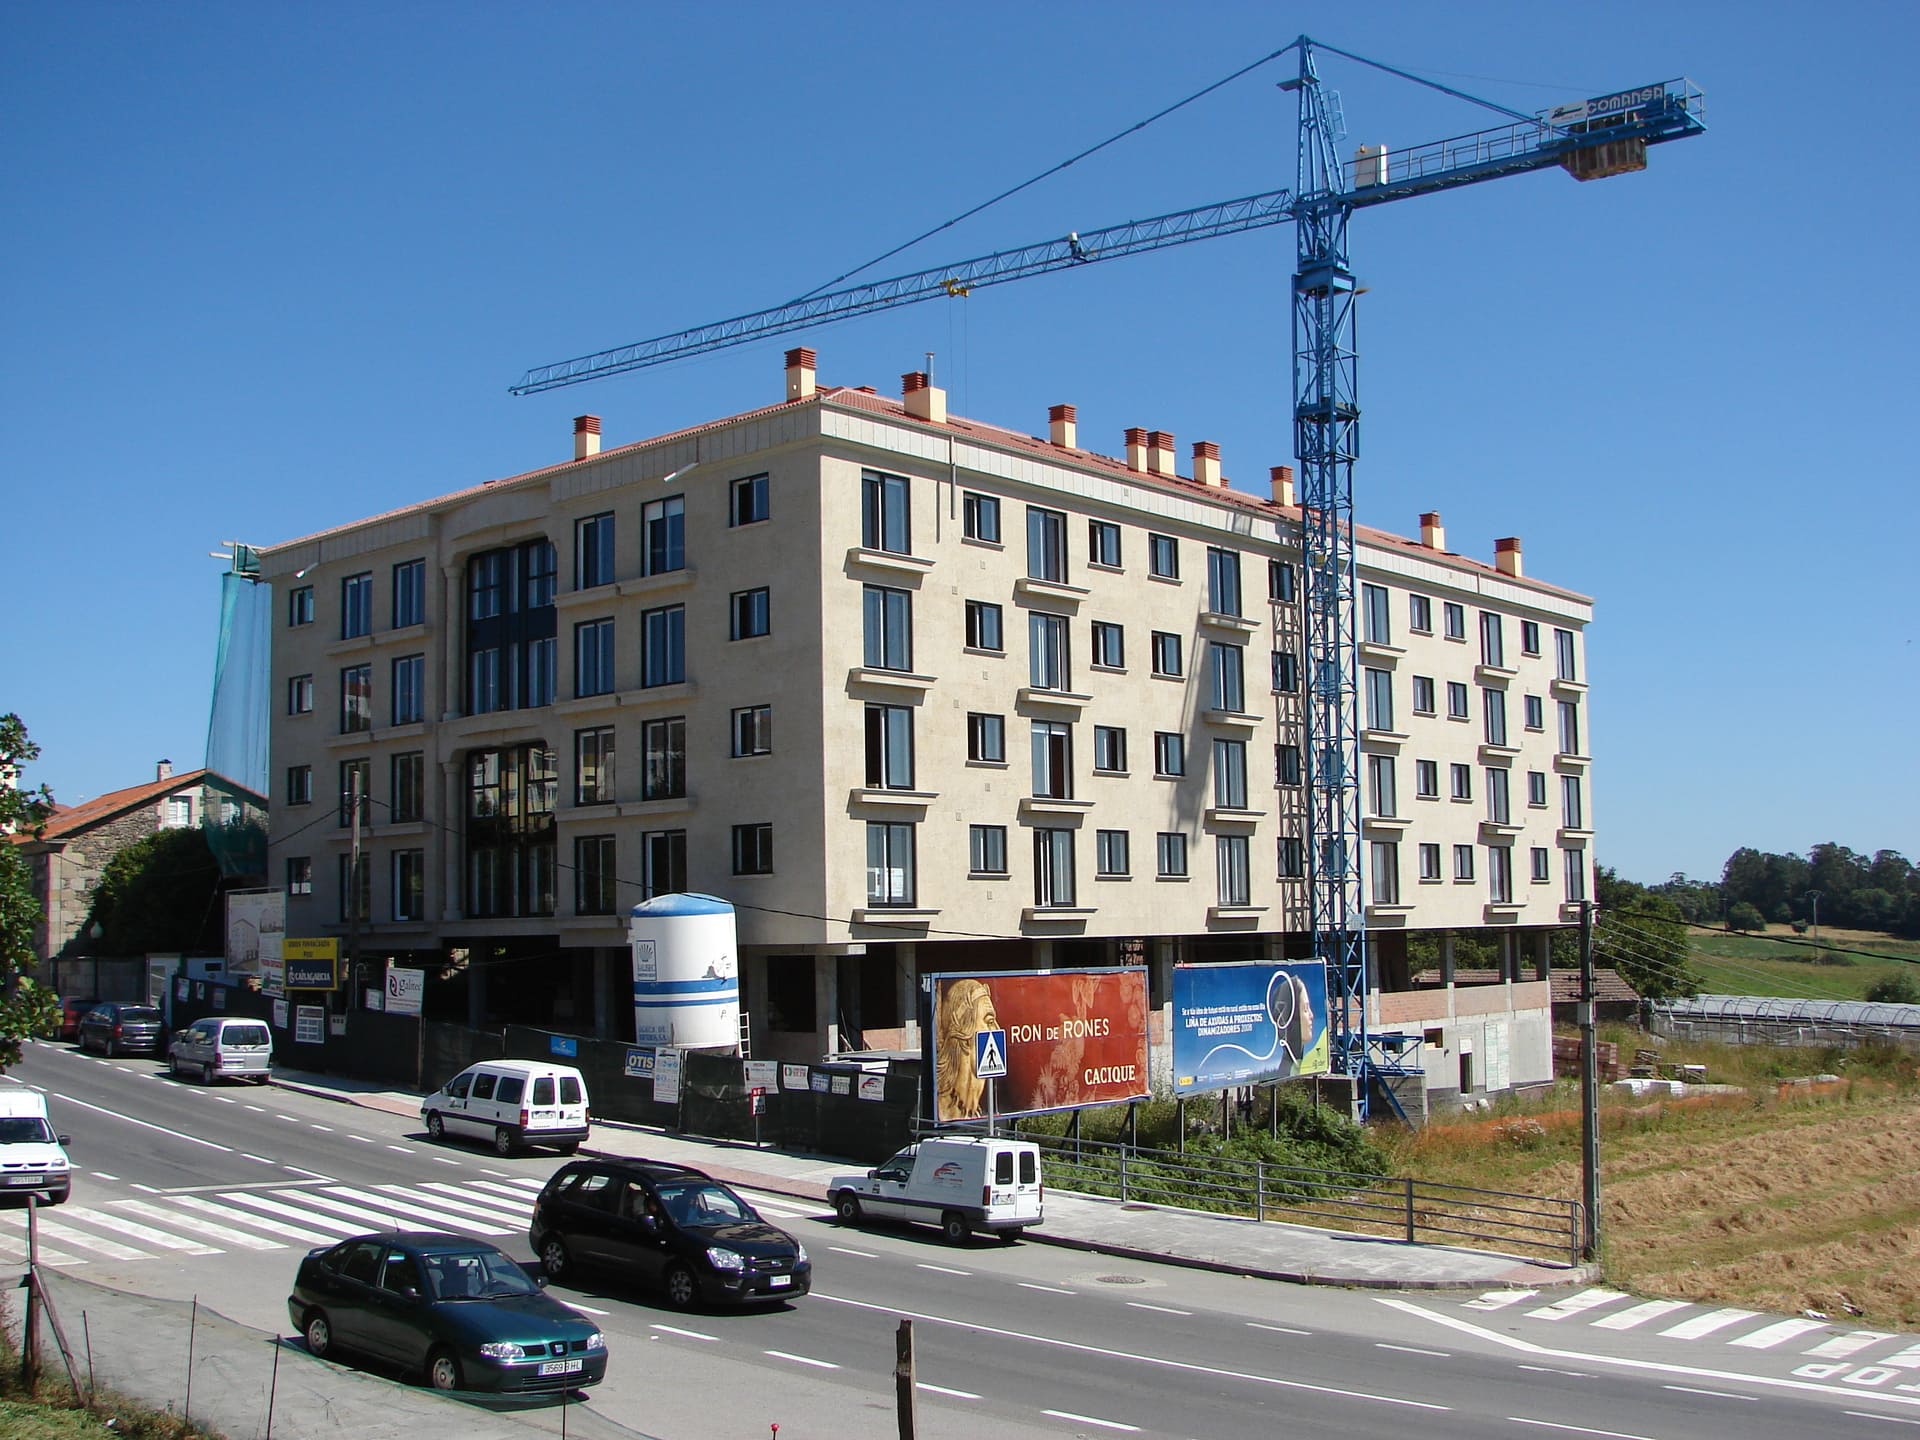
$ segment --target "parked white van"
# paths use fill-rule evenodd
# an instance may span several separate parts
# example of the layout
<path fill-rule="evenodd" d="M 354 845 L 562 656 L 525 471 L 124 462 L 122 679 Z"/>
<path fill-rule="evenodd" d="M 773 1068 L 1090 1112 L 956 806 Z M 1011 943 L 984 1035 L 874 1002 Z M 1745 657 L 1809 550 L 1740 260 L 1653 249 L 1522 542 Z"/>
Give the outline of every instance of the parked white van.
<path fill-rule="evenodd" d="M 452 1134 L 490 1140 L 497 1154 L 510 1155 L 529 1145 L 551 1146 L 571 1155 L 589 1135 L 588 1097 L 583 1075 L 572 1067 L 542 1061 L 498 1060 L 471 1065 L 421 1102 L 421 1117 L 435 1140 Z"/>
<path fill-rule="evenodd" d="M 950 1243 L 962 1243 L 976 1230 L 997 1234 L 1009 1244 L 1027 1227 L 1042 1222 L 1043 1188 L 1038 1147 L 1034 1142 L 978 1136 L 928 1138 L 909 1146 L 878 1167 L 863 1174 L 837 1175 L 829 1181 L 828 1195 L 841 1222 L 853 1225 L 868 1217 L 937 1223 Z"/>
<path fill-rule="evenodd" d="M 177 1079 L 194 1074 L 205 1085 L 219 1078 L 247 1079 L 263 1085 L 268 1082 L 271 1066 L 272 1040 L 268 1025 L 262 1020 L 244 1017 L 214 1016 L 201 1019 L 174 1033 L 167 1052 L 168 1072 Z"/>
<path fill-rule="evenodd" d="M 71 1186 L 71 1165 L 63 1147 L 71 1142 L 66 1135 L 56 1135 L 49 1120 L 44 1096 L 17 1084 L 0 1085 L 0 1195 L 35 1196 L 42 1204 L 57 1205 L 68 1199 Z"/>

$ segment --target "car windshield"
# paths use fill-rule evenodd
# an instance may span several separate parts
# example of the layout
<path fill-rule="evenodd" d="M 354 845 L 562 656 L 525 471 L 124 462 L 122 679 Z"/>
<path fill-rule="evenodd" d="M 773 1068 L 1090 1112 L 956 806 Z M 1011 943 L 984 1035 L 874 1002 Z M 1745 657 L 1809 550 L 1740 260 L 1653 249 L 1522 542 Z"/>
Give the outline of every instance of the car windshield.
<path fill-rule="evenodd" d="M 518 1264 L 499 1250 L 466 1251 L 422 1255 L 430 1296 L 438 1300 L 489 1299 L 537 1293 L 537 1288 Z"/>
<path fill-rule="evenodd" d="M 759 1219 L 756 1213 L 745 1201 L 724 1186 L 712 1181 L 694 1181 L 659 1185 L 658 1194 L 669 1218 L 678 1225 L 694 1228 Z"/>
<path fill-rule="evenodd" d="M 50 1143 L 54 1138 L 48 1123 L 39 1117 L 0 1117 L 0 1144 Z"/>

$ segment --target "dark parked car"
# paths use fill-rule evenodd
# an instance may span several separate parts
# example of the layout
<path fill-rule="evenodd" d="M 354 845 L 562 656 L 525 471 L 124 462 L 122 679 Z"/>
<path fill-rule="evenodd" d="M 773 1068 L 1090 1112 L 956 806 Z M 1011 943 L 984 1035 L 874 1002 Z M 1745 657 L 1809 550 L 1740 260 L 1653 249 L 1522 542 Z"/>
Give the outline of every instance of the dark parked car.
<path fill-rule="evenodd" d="M 487 1242 L 440 1232 L 392 1232 L 359 1236 L 308 1253 L 301 1263 L 287 1310 L 312 1354 L 325 1358 L 342 1349 L 396 1364 L 440 1390 L 567 1391 L 601 1382 L 608 1355 L 602 1333 L 577 1312 L 546 1295 L 517 1262 Z"/>
<path fill-rule="evenodd" d="M 812 1267 L 803 1244 L 763 1219 L 740 1195 L 702 1172 L 685 1167 L 642 1161 L 610 1159 L 571 1162 L 554 1173 L 535 1202 L 528 1240 L 549 1277 L 559 1279 L 578 1267 L 612 1271 L 660 1288 L 675 1307 L 688 1308 L 699 1302 L 758 1304 L 775 1303 L 809 1292 Z"/>
<path fill-rule="evenodd" d="M 77 1030 L 78 1047 L 83 1050 L 98 1049 L 109 1057 L 125 1054 L 159 1054 L 161 1049 L 163 1029 L 162 1012 L 150 1005 L 126 1002 L 106 1002 L 96 1006 L 81 1018 Z"/>

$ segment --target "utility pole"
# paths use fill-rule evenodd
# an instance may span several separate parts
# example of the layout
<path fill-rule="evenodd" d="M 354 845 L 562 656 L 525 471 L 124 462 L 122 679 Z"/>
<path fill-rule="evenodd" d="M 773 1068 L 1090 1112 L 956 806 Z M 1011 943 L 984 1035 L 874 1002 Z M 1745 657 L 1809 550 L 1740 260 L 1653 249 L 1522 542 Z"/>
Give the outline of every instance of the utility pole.
<path fill-rule="evenodd" d="M 349 796 L 352 809 L 349 869 L 347 879 L 346 910 L 348 931 L 342 1014 L 351 1009 L 351 997 L 355 981 L 358 950 L 362 815 L 363 803 L 361 770 L 356 766 L 351 773 Z"/>
<path fill-rule="evenodd" d="M 1580 950 L 1581 982 L 1578 1017 L 1581 1035 L 1582 1187 L 1583 1222 L 1582 1258 L 1590 1262 L 1597 1259 L 1599 1235 L 1600 1173 L 1598 1110 L 1598 1075 L 1594 1005 L 1593 901 L 1581 901 L 1580 924 Z"/>
<path fill-rule="evenodd" d="M 1818 929 L 1818 902 L 1821 897 L 1822 892 L 1815 890 L 1810 890 L 1806 896 L 1811 906 L 1811 928 L 1813 941 L 1817 945 L 1819 940 Z"/>

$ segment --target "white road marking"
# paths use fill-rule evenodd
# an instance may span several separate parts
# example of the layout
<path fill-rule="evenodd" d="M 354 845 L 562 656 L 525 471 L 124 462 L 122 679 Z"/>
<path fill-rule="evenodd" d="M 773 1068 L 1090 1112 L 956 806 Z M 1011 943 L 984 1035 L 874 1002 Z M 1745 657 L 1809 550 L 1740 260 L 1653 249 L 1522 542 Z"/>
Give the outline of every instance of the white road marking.
<path fill-rule="evenodd" d="M 813 1367 L 825 1369 L 837 1369 L 842 1367 L 834 1363 L 775 1350 L 767 1350 L 762 1353 L 773 1358 L 778 1358 Z"/>
<path fill-rule="evenodd" d="M 1143 1302 L 1125 1302 L 1129 1307 L 1178 1316 L 1185 1317 L 1191 1316 L 1194 1312 Z"/>
<path fill-rule="evenodd" d="M 1041 1412 L 1049 1416 L 1108 1429 L 1132 1433 L 1139 1433 L 1139 1427 L 1076 1413 L 1050 1409 Z"/>
<path fill-rule="evenodd" d="M 1667 1384 L 1662 1387 L 1670 1391 L 1703 1395 L 1712 1397 L 1748 1401 L 1757 1401 L 1758 1397 L 1711 1389 L 1673 1384 Z"/>
<path fill-rule="evenodd" d="M 36 1225 L 42 1237 L 121 1260 L 141 1260 L 149 1258 L 148 1253 L 101 1237 L 93 1237 L 76 1228 L 41 1217 Z M 90 1217 L 91 1211 L 68 1211 L 68 1219 L 83 1220 Z M 42 1244 L 41 1251 L 45 1255 L 45 1248 Z"/>
<path fill-rule="evenodd" d="M 972 1274 L 963 1270 L 923 1262 L 919 1262 L 916 1268 L 957 1276 L 967 1277 Z"/>
<path fill-rule="evenodd" d="M 285 1249 L 279 1241 L 268 1240 L 188 1215 L 181 1215 L 138 1201 L 115 1201 L 114 1207 L 149 1220 L 232 1246 L 259 1251 Z"/>
<path fill-rule="evenodd" d="M 1641 1303 L 1623 1311 L 1600 1317 L 1592 1322 L 1593 1328 L 1602 1329 L 1625 1330 L 1689 1307 L 1690 1302 L 1674 1300 L 1654 1300 Z"/>
<path fill-rule="evenodd" d="M 451 1215 L 413 1203 L 397 1195 L 388 1194 L 385 1190 L 370 1191 L 348 1186 L 335 1186 L 327 1192 L 393 1212 L 423 1220 L 435 1228 L 454 1228 L 473 1233 L 498 1235 L 513 1233 L 513 1228 L 494 1222 L 484 1222 Z M 448 1225 L 447 1221 L 458 1221 L 458 1225 Z"/>
<path fill-rule="evenodd" d="M 1382 1342 L 1376 1342 L 1376 1348 L 1380 1348 L 1394 1351 L 1424 1355 L 1440 1358 L 1451 1358 L 1450 1353 L 1434 1350 Z"/>
<path fill-rule="evenodd" d="M 403 1154 L 412 1154 L 416 1153 L 414 1149 L 409 1147 L 393 1144 L 389 1144 L 385 1147 L 391 1151 Z"/>
<path fill-rule="evenodd" d="M 440 1156 L 435 1156 L 434 1159 L 439 1163 L 446 1165 L 457 1167 L 463 1166 L 461 1161 Z"/>
<path fill-rule="evenodd" d="M 1885 1415 L 1868 1412 L 1843 1411 L 1848 1417 L 1881 1420 L 1890 1423 L 1897 1423 L 1920 1426 L 1920 1419 Z"/>
<path fill-rule="evenodd" d="M 102 1180 L 118 1182 L 119 1177 L 111 1173 L 95 1171 L 97 1172 L 91 1172 L 94 1177 Z"/>
<path fill-rule="evenodd" d="M 603 1316 L 610 1315 L 610 1311 L 599 1309 L 572 1301 L 560 1302 L 579 1312 L 596 1316 Z"/>
<path fill-rule="evenodd" d="M 357 1228 L 378 1230 L 403 1229 L 399 1216 L 392 1210 L 382 1212 L 347 1204 L 321 1192 L 294 1192 L 306 1204 L 350 1217 L 357 1222 Z"/>
<path fill-rule="evenodd" d="M 1519 1364 L 1516 1368 L 1526 1371 L 1561 1375 L 1576 1378 L 1592 1378 L 1589 1372 L 1574 1371 L 1561 1368 L 1527 1364 Z"/>
<path fill-rule="evenodd" d="M 309 1122 L 309 1128 L 328 1133 L 333 1133 L 333 1128 L 316 1122 Z"/>
<path fill-rule="evenodd" d="M 1824 1322 L 1795 1317 L 1782 1320 L 1729 1341 L 1730 1346 L 1758 1349 L 1767 1349 L 1811 1332 L 1827 1328 Z"/>
<path fill-rule="evenodd" d="M 1466 1308 L 1486 1310 L 1497 1310 L 1528 1299 L 1539 1293 L 1535 1288 L 1503 1291 L 1486 1292 L 1473 1301 L 1466 1302 Z"/>
<path fill-rule="evenodd" d="M 246 1104 L 245 1108 L 256 1113 L 266 1113 L 263 1107 L 251 1104 Z"/>
<path fill-rule="evenodd" d="M 62 1103 L 78 1106 L 126 1123 L 167 1135 L 172 1138 L 198 1145 L 224 1153 L 233 1153 L 231 1148 L 205 1139 L 126 1115 L 120 1112 L 69 1097 L 60 1096 Z"/>
<path fill-rule="evenodd" d="M 275 1220 L 251 1215 L 237 1209 L 193 1196 L 179 1196 L 173 1202 L 228 1221 L 251 1225 L 258 1229 L 311 1246 L 329 1243 L 336 1237 L 316 1231 L 285 1224 Z"/>
<path fill-rule="evenodd" d="M 1282 1333 L 1300 1336 L 1309 1336 L 1314 1332 L 1290 1327 L 1266 1324 L 1258 1322 L 1246 1322 L 1249 1327 L 1277 1333 Z"/>
<path fill-rule="evenodd" d="M 315 1214 L 307 1209 L 298 1208 L 274 1199 L 243 1192 L 234 1191 L 222 1194 L 221 1198 L 231 1203 L 259 1210 L 268 1214 L 279 1215 L 331 1233 L 322 1238 L 328 1239 L 343 1238 L 359 1233 L 365 1228 L 364 1224 Z M 290 1192 L 282 1191 L 282 1195 L 303 1195 L 304 1192 Z"/>
<path fill-rule="evenodd" d="M 149 1194 L 157 1195 L 163 1193 L 154 1187 L 138 1182 L 134 1182 L 130 1188 Z"/>
<path fill-rule="evenodd" d="M 297 1118 L 292 1116 L 275 1112 L 275 1117 L 285 1122 L 297 1124 L 301 1123 Z"/>
<path fill-rule="evenodd" d="M 1597 1288 L 1582 1291 L 1559 1301 L 1526 1312 L 1529 1317 L 1557 1321 L 1626 1298 L 1623 1293 Z"/>
<path fill-rule="evenodd" d="M 863 1258 L 879 1258 L 875 1252 L 867 1252 L 836 1245 L 826 1247 L 831 1251 Z"/>
<path fill-rule="evenodd" d="M 1844 1358 L 1881 1340 L 1896 1338 L 1893 1332 L 1878 1332 L 1867 1330 L 1856 1330 L 1827 1340 L 1803 1353 L 1812 1356 L 1830 1359 Z"/>
<path fill-rule="evenodd" d="M 349 1134 L 348 1138 L 354 1142 L 371 1144 L 375 1142 L 367 1137 L 355 1134 Z"/>
<path fill-rule="evenodd" d="M 217 1095 L 213 1097 L 223 1103 L 233 1104 L 238 1103 L 230 1097 Z"/>
<path fill-rule="evenodd" d="M 973 1400 L 978 1400 L 982 1398 L 979 1394 L 940 1386 L 925 1382 L 916 1381 L 916 1388 L 922 1390 L 954 1398 Z"/>
<path fill-rule="evenodd" d="M 650 1328 L 667 1333 L 707 1342 L 718 1343 L 720 1337 L 660 1323 L 653 1323 Z"/>
<path fill-rule="evenodd" d="M 43 1244 L 39 1248 L 38 1254 L 41 1263 L 58 1266 L 79 1265 L 88 1263 L 85 1259 Z M 0 1255 L 16 1261 L 25 1261 L 28 1253 L 26 1245 L 0 1236 Z"/>
<path fill-rule="evenodd" d="M 1077 1292 L 1068 1289 L 1029 1282 L 1018 1282 L 1020 1287 L 1063 1295 L 1073 1295 Z"/>
<path fill-rule="evenodd" d="M 242 1152 L 241 1158 L 259 1163 L 272 1165 L 278 1163 L 268 1157 L 256 1155 L 250 1153 Z"/>
<path fill-rule="evenodd" d="M 1609 1440 L 1653 1440 L 1653 1438 L 1628 1432 L 1620 1432 L 1516 1416 L 1508 1417 L 1512 1423 L 1536 1426 L 1571 1433 L 1605 1437 Z"/>
<path fill-rule="evenodd" d="M 1700 1315 L 1659 1332 L 1664 1337 L 1679 1339 L 1696 1339 L 1728 1326 L 1756 1317 L 1757 1313 L 1735 1308 L 1724 1308 Z"/>
<path fill-rule="evenodd" d="M 1903 1369 L 1920 1368 L 1920 1343 L 1908 1347 L 1892 1355 L 1881 1358 L 1874 1363 L 1880 1366 Z"/>
<path fill-rule="evenodd" d="M 483 1168 L 482 1173 L 499 1178 L 510 1178 L 511 1172 L 501 1172 Z"/>
<path fill-rule="evenodd" d="M 335 1177 L 289 1164 L 282 1167 L 292 1173 L 307 1176 L 317 1181 L 325 1183 L 333 1183 Z"/>
<path fill-rule="evenodd" d="M 152 1245 L 197 1255 L 209 1255 L 222 1253 L 219 1249 L 172 1235 L 107 1212 L 87 1212 L 88 1223 L 105 1227 Z M 135 1205 L 141 1202 L 121 1202 Z"/>
<path fill-rule="evenodd" d="M 493 1223 L 521 1225 L 529 1218 L 529 1211 L 511 1212 L 502 1201 L 484 1205 L 468 1198 L 460 1198 L 461 1192 L 454 1187 L 439 1182 L 429 1182 L 418 1188 L 381 1184 L 380 1191 L 408 1199 L 425 1201 Z"/>

